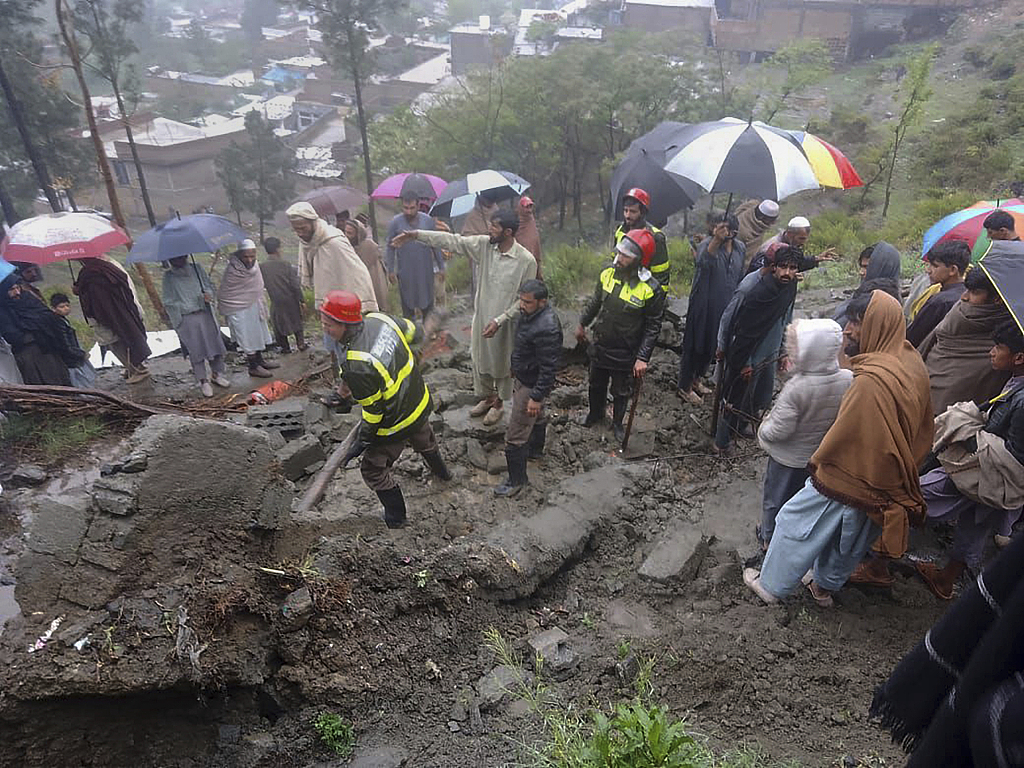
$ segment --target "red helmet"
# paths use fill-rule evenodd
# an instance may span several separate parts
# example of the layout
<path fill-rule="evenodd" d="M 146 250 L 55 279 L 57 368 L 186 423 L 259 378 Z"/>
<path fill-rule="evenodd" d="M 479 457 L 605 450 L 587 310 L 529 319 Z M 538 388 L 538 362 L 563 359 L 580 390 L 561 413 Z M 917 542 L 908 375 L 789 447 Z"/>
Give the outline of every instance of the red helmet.
<path fill-rule="evenodd" d="M 632 257 L 639 257 L 644 268 L 649 266 L 656 249 L 656 243 L 653 235 L 648 229 L 635 229 L 629 231 L 620 241 L 616 249 Z"/>
<path fill-rule="evenodd" d="M 321 313 L 334 320 L 343 323 L 357 323 L 362 322 L 362 303 L 357 295 L 348 291 L 334 290 L 328 292 L 320 308 Z"/>
<path fill-rule="evenodd" d="M 624 200 L 631 198 L 639 202 L 645 210 L 649 210 L 650 206 L 650 195 L 643 189 L 634 187 L 628 190 L 623 197 Z"/>

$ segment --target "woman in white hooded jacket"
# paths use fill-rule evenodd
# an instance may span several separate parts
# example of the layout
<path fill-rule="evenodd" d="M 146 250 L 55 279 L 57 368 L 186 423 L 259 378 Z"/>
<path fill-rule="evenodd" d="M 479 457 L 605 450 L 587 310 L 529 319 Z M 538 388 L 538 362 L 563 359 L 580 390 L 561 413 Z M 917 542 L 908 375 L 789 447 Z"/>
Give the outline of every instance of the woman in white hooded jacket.
<path fill-rule="evenodd" d="M 842 343 L 842 328 L 832 319 L 804 319 L 794 321 L 786 329 L 786 350 L 793 368 L 792 376 L 782 389 L 775 404 L 758 429 L 758 441 L 769 456 L 764 483 L 762 518 L 756 533 L 762 548 L 765 552 L 773 534 L 777 512 L 805 483 L 809 476 L 805 466 L 835 420 L 842 398 L 852 382 L 852 372 L 839 367 L 838 356 Z"/>

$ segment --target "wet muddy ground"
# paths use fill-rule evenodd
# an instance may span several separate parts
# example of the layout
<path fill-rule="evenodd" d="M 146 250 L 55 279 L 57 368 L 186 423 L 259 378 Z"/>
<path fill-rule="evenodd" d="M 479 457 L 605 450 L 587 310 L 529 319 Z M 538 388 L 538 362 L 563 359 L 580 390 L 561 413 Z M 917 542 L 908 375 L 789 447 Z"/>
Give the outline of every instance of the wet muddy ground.
<path fill-rule="evenodd" d="M 438 356 L 427 379 L 444 409 L 436 419 L 442 449 L 457 478 L 448 484 L 431 479 L 419 459 L 408 453 L 397 469 L 409 505 L 410 527 L 392 533 L 381 526 L 377 501 L 353 469 L 337 473 L 321 505 L 306 514 L 284 513 L 275 522 L 247 521 L 239 507 L 260 505 L 241 490 L 234 505 L 189 498 L 189 487 L 216 487 L 200 474 L 241 473 L 240 444 L 217 438 L 170 505 L 176 511 L 162 520 L 140 493 L 130 558 L 118 562 L 112 599 L 62 588 L 57 599 L 26 605 L 0 638 L 5 669 L 0 699 L 0 766 L 307 767 L 345 764 L 320 746 L 310 721 L 321 711 L 334 711 L 353 724 L 357 738 L 354 766 L 513 766 L 526 758 L 521 746 L 540 737 L 539 721 L 517 698 L 494 692 L 487 677 L 498 664 L 484 636 L 493 627 L 529 659 L 528 640 L 556 626 L 565 632 L 565 667 L 546 672 L 551 692 L 565 703 L 604 705 L 633 695 L 616 664 L 631 654 L 654 658 L 654 694 L 719 750 L 754 744 L 772 758 L 809 766 L 902 765 L 901 754 L 866 717 L 873 690 L 945 608 L 906 570 L 890 591 L 842 590 L 833 610 L 821 610 L 804 594 L 776 607 L 764 607 L 742 586 L 741 566 L 758 554 L 754 536 L 765 456 L 747 439 L 731 460 L 707 455 L 709 408 L 682 404 L 672 393 L 677 357 L 659 350 L 638 411 L 634 454 L 617 456 L 607 428 L 585 429 L 575 423 L 585 404 L 585 370 L 576 364 L 563 371 L 553 401 L 546 457 L 529 465 L 530 487 L 513 500 L 497 500 L 490 491 L 501 479 L 501 429 L 484 429 L 464 413 L 472 399 L 464 353 Z M 32 499 L 76 492 L 96 479 L 98 466 L 128 450 L 107 444 L 75 465 L 51 471 L 51 486 L 6 491 L 0 506 L 0 611 L 11 612 L 13 561 L 33 538 Z M 154 378 L 169 396 L 191 397 L 183 360 L 154 361 Z M 341 441 L 355 417 L 333 415 L 318 428 L 323 442 Z M 28 654 L 26 639 L 40 638 L 57 615 L 65 621 L 41 650 Z M 245 448 L 253 467 L 273 455 L 258 440 Z M 936 554 L 942 542 L 926 534 L 917 537 L 918 552 Z M 295 375 L 311 362 L 294 355 L 284 372 Z M 286 489 L 295 496 L 311 481 L 308 474 Z M 143 479 L 157 471 L 154 447 Z M 453 321 L 450 331 L 458 340 L 465 324 Z M 653 573 L 666 557 L 670 576 Z M 802 297 L 804 311 L 814 311 L 814 297 Z"/>

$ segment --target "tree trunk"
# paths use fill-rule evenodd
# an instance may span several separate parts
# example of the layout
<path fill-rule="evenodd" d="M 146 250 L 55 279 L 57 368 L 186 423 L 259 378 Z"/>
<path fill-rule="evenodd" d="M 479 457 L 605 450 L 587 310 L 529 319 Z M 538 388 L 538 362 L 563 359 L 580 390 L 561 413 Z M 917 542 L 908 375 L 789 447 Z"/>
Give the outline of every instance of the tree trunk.
<path fill-rule="evenodd" d="M 9 108 L 10 113 L 35 173 L 37 179 L 54 213 L 63 210 L 57 194 L 54 188 L 46 166 L 30 135 L 22 115 L 21 108 L 1 61 L 0 64 L 0 84 Z"/>
<path fill-rule="evenodd" d="M 13 201 L 8 192 L 6 187 L 3 183 L 2 178 L 0 178 L 0 210 L 2 210 L 4 219 L 8 227 L 10 227 L 17 223 L 21 218 L 18 214 Z"/>
<path fill-rule="evenodd" d="M 892 185 L 901 137 L 897 136 L 894 141 L 892 153 L 890 160 L 887 176 L 884 194 L 884 201 L 882 213 L 882 219 L 886 218 L 888 209 L 890 202 Z"/>
<path fill-rule="evenodd" d="M 350 73 L 353 80 L 357 110 L 357 117 L 361 140 L 367 194 L 369 199 L 368 206 L 369 226 L 371 235 L 376 241 L 378 237 L 374 201 L 371 195 L 373 190 L 373 179 L 365 111 L 363 103 L 356 41 L 355 41 L 351 27 L 348 32 L 348 38 L 350 65 Z"/>
<path fill-rule="evenodd" d="M 79 50 L 71 32 L 66 25 L 63 6 L 64 0 L 55 0 L 56 16 L 61 37 L 67 49 L 82 94 L 84 107 L 92 141 L 97 158 L 97 164 L 104 180 L 111 211 L 117 224 L 131 237 L 117 194 L 105 149 L 99 134 L 98 128 L 92 108 L 90 92 L 86 82 Z M 170 322 L 160 296 L 146 268 L 141 263 L 134 266 L 152 303 L 163 323 L 170 327 Z"/>
<path fill-rule="evenodd" d="M 129 117 L 126 112 L 120 86 L 115 82 L 117 77 L 112 77 L 111 82 L 125 132 L 127 141 L 131 152 L 139 183 L 139 188 L 151 228 L 157 226 L 157 219 L 151 202 L 145 177 L 132 130 Z"/>

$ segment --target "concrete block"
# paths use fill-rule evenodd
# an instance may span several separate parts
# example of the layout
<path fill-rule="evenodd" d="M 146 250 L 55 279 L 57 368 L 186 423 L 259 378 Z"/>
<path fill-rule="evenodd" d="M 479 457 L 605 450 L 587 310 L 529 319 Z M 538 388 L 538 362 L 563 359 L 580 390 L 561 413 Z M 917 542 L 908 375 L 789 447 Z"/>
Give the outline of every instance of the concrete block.
<path fill-rule="evenodd" d="M 538 671 L 542 668 L 557 673 L 565 672 L 575 667 L 579 660 L 577 655 L 568 644 L 569 636 L 565 631 L 556 626 L 539 633 L 530 638 L 529 645 L 533 653 L 534 662 L 538 667 Z"/>
<path fill-rule="evenodd" d="M 92 502 L 95 509 L 106 514 L 118 516 L 132 516 L 138 511 L 137 498 L 137 480 L 131 477 L 112 475 L 97 479 L 92 486 L 91 493 Z"/>
<path fill-rule="evenodd" d="M 273 428 L 283 432 L 301 430 L 305 428 L 305 401 L 296 398 L 292 398 L 263 405 L 250 405 L 246 411 L 246 426 L 262 429 Z"/>
<path fill-rule="evenodd" d="M 478 680 L 476 687 L 479 707 L 484 710 L 493 708 L 511 696 L 513 687 L 517 684 L 518 676 L 516 670 L 509 666 L 499 665 Z"/>
<path fill-rule="evenodd" d="M 287 444 L 276 452 L 276 458 L 280 465 L 282 473 L 288 479 L 294 481 L 306 474 L 310 468 L 318 462 L 324 461 L 326 457 L 321 442 L 311 435 L 307 435 Z"/>
<path fill-rule="evenodd" d="M 28 539 L 28 548 L 33 552 L 50 555 L 67 563 L 74 563 L 77 559 L 77 551 L 85 535 L 91 514 L 88 508 L 89 500 L 83 496 L 64 496 L 60 497 L 42 496 L 32 501 L 33 514 Z"/>
<path fill-rule="evenodd" d="M 708 550 L 707 538 L 697 529 L 691 526 L 684 525 L 674 530 L 670 531 L 658 541 L 639 569 L 639 575 L 650 580 L 664 583 L 670 581 L 686 583 L 694 578 Z"/>

